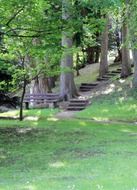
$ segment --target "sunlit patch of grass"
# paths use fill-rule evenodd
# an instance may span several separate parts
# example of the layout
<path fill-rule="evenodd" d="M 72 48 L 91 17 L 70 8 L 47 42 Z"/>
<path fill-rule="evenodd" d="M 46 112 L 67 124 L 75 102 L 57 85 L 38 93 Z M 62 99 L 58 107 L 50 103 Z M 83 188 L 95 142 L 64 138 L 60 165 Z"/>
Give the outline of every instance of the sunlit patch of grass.
<path fill-rule="evenodd" d="M 57 161 L 53 163 L 50 163 L 49 165 L 50 167 L 55 168 L 60 168 L 65 167 L 66 164 L 63 162 Z"/>
<path fill-rule="evenodd" d="M 79 85 L 84 82 L 86 83 L 90 83 L 94 81 L 96 81 L 96 79 L 98 75 L 98 71 L 96 71 L 91 74 L 89 73 L 85 75 L 81 75 L 77 77 L 75 77 L 75 82 L 78 86 Z"/>
<path fill-rule="evenodd" d="M 120 102 L 119 100 L 115 101 L 109 101 L 104 100 L 104 102 L 96 101 L 98 102 L 92 103 L 92 105 L 85 110 L 77 114 L 77 116 L 84 118 L 92 118 L 103 119 L 107 118 L 109 120 L 133 121 L 137 121 L 137 105 L 136 100 L 131 100 L 133 101 L 127 100 L 122 100 L 122 102 L 120 98 Z"/>
<path fill-rule="evenodd" d="M 30 110 L 25 110 L 23 111 L 24 115 L 24 117 L 28 117 L 28 120 L 31 119 L 29 120 L 33 119 L 32 120 L 36 118 L 36 119 L 41 118 L 53 117 L 55 113 L 56 114 L 58 111 L 58 109 L 28 109 Z M 19 116 L 19 110 L 15 110 L 13 111 L 7 111 L 9 112 L 0 113 L 0 117 L 14 117 L 12 118 L 16 117 L 15 118 Z"/>
<path fill-rule="evenodd" d="M 76 114 L 76 117 L 89 119 L 104 120 L 114 120 L 129 121 L 133 121 L 133 122 L 137 121 L 137 102 L 136 100 L 137 94 L 136 90 L 132 89 L 129 86 L 130 81 L 131 83 L 131 78 L 126 81 L 125 82 L 124 86 L 122 83 L 122 86 L 116 83 L 116 89 L 110 93 L 108 94 L 99 95 L 98 97 L 95 97 L 91 99 L 92 104 L 86 109 Z M 119 88 L 121 88 L 120 92 L 119 89 Z"/>
<path fill-rule="evenodd" d="M 17 117 L 19 115 L 19 111 L 17 110 L 12 110 L 14 111 L 9 111 L 1 113 L 0 112 L 0 117 Z"/>

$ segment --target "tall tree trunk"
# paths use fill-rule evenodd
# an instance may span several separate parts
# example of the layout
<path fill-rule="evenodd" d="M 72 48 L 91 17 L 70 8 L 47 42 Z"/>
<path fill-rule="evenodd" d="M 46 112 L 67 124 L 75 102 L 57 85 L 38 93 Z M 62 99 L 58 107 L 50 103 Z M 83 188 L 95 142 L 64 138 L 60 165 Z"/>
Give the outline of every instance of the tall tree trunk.
<path fill-rule="evenodd" d="M 66 97 L 64 98 L 69 99 L 76 96 L 77 94 L 77 92 L 74 81 L 74 74 L 72 70 L 73 68 L 73 54 L 71 53 L 72 43 L 72 39 L 67 37 L 64 34 L 62 40 L 62 44 L 64 47 L 68 47 L 70 49 L 70 53 L 69 50 L 64 50 L 64 52 L 62 56 L 61 64 L 62 74 L 61 72 L 60 83 L 61 93 L 61 97 Z"/>
<path fill-rule="evenodd" d="M 120 32 L 117 28 L 115 32 L 116 40 L 117 50 L 118 54 L 114 61 L 115 62 L 121 62 L 122 60 L 122 56 L 121 47 L 121 43 Z M 118 24 L 118 23 L 117 22 L 117 24 Z"/>
<path fill-rule="evenodd" d="M 134 70 L 133 83 L 133 88 L 137 88 L 137 49 L 134 49 L 133 52 L 133 56 Z"/>
<path fill-rule="evenodd" d="M 123 19 L 124 17 L 122 28 L 122 46 L 123 44 L 122 49 L 122 66 L 121 77 L 124 78 L 128 77 L 131 73 L 131 65 L 130 58 L 129 49 L 126 43 L 127 43 L 128 33 L 128 31 L 127 18 L 129 14 L 128 13 L 129 0 L 125 0 L 125 6 L 123 12 Z"/>
<path fill-rule="evenodd" d="M 26 87 L 27 83 L 25 77 L 24 76 L 23 86 L 22 95 L 21 96 L 20 107 L 19 120 L 22 121 L 23 119 L 23 102 L 26 90 Z"/>
<path fill-rule="evenodd" d="M 121 77 L 124 78 L 128 77 L 131 73 L 131 66 L 130 59 L 129 50 L 126 44 L 128 35 L 128 28 L 126 22 L 126 21 L 123 22 L 122 31 L 122 45 L 123 43 L 122 50 L 122 66 Z"/>
<path fill-rule="evenodd" d="M 109 24 L 109 19 L 107 15 L 106 18 L 106 23 L 105 28 L 102 34 L 102 38 L 101 49 L 101 56 L 100 63 L 99 76 L 102 77 L 108 72 L 108 40 Z"/>
<path fill-rule="evenodd" d="M 79 76 L 80 75 L 79 68 L 80 68 L 79 63 L 80 59 L 79 58 L 79 53 L 77 53 L 76 58 L 76 76 Z"/>
<path fill-rule="evenodd" d="M 63 29 L 65 30 L 62 33 L 62 46 L 64 50 L 63 51 L 61 62 L 61 68 L 60 85 L 61 97 L 65 98 L 67 100 L 71 98 L 76 96 L 77 94 L 77 90 L 74 81 L 74 74 L 72 70 L 73 68 L 73 55 L 72 51 L 73 43 L 72 36 L 70 35 L 70 31 L 67 31 L 67 29 Z M 71 19 L 71 17 L 70 10 L 71 12 L 72 2 L 69 0 L 62 0 L 62 18 L 66 21 L 66 25 Z"/>

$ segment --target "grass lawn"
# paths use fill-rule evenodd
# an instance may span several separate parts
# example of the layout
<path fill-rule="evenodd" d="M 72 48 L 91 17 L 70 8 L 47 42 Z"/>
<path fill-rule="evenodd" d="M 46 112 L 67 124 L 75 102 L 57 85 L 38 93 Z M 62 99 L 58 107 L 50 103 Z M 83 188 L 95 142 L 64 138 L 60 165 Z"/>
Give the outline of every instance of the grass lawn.
<path fill-rule="evenodd" d="M 128 123 L 129 122 L 137 121 L 137 105 L 136 100 L 137 94 L 134 90 L 129 90 L 126 85 L 125 85 L 121 91 L 119 86 L 118 89 L 108 95 L 102 95 L 94 98 L 90 107 L 76 115 L 81 119 L 60 120 L 54 117 L 58 110 L 46 109 L 35 109 L 24 112 L 25 119 L 22 123 L 17 120 L 0 120 L 0 190 L 137 190 L 137 125 Z M 125 124 L 99 123 L 87 120 L 93 118 L 99 120 L 114 120 L 129 121 Z M 9 117 L 18 116 L 18 111 L 11 111 L 13 112 L 0 113 L 0 117 L 8 116 Z"/>
<path fill-rule="evenodd" d="M 90 189 L 97 190 L 133 190 L 137 189 L 137 168 L 136 170 L 137 162 L 137 126 L 130 125 L 106 124 L 98 124 L 94 122 L 90 122 L 78 120 L 56 120 L 52 117 L 53 120 L 40 119 L 39 121 L 25 121 L 21 122 L 15 121 L 8 121 L 8 129 L 6 126 L 6 121 L 0 121 L 0 190 L 92 190 Z"/>

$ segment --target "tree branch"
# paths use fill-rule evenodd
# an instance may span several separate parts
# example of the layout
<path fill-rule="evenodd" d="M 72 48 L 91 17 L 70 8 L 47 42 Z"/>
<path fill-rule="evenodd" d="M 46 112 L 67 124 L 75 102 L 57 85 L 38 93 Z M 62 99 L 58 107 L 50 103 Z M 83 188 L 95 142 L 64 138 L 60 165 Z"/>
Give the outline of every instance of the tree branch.
<path fill-rule="evenodd" d="M 9 25 L 16 17 L 24 8 L 26 6 L 24 6 L 21 8 L 15 13 L 14 14 L 9 20 L 6 24 L 8 27 Z"/>

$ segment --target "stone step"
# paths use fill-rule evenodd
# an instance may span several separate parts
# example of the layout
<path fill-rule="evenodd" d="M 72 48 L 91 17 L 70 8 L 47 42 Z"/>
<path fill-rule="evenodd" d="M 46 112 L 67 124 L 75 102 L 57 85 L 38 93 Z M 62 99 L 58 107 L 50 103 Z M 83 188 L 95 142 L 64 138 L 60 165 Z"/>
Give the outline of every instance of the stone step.
<path fill-rule="evenodd" d="M 76 102 L 83 103 L 88 103 L 90 101 L 86 99 L 70 99 L 70 103 L 73 103 L 71 102 L 76 103 Z"/>
<path fill-rule="evenodd" d="M 86 85 L 82 85 L 79 87 L 88 88 L 95 88 L 97 86 Z"/>
<path fill-rule="evenodd" d="M 74 106 L 68 106 L 67 110 L 70 111 L 80 111 L 85 109 L 87 107 L 84 106 L 80 106 L 82 107 L 77 106 L 73 107 Z"/>
<path fill-rule="evenodd" d="M 117 75 L 117 73 L 108 73 L 104 76 L 107 76 L 112 77 Z"/>
<path fill-rule="evenodd" d="M 112 77 L 110 76 L 105 75 L 101 78 L 105 78 L 108 79 L 106 78 L 110 79 Z"/>
<path fill-rule="evenodd" d="M 98 85 L 100 83 L 96 82 L 94 83 L 81 83 L 81 86 L 93 86 L 93 87 Z"/>
<path fill-rule="evenodd" d="M 105 81 L 109 80 L 109 78 L 101 77 L 103 78 L 98 77 L 97 80 L 98 81 Z"/>
<path fill-rule="evenodd" d="M 88 92 L 92 90 L 93 89 L 80 89 L 80 92 Z"/>
<path fill-rule="evenodd" d="M 117 71 L 111 71 L 111 73 L 118 74 L 122 73 L 121 72 L 120 70 L 115 70 Z"/>
<path fill-rule="evenodd" d="M 69 104 L 79 105 L 80 104 L 86 105 L 90 102 L 88 101 L 70 101 Z"/>
<path fill-rule="evenodd" d="M 86 86 L 82 86 L 78 89 L 83 90 L 91 90 L 95 88 L 95 87 Z"/>
<path fill-rule="evenodd" d="M 117 71 L 121 71 L 123 69 L 119 68 L 118 67 Z"/>
<path fill-rule="evenodd" d="M 80 103 L 82 102 L 75 103 L 73 102 L 71 103 L 67 106 L 72 106 L 73 107 L 78 106 L 79 107 L 83 106 L 87 106 L 87 103 Z"/>

